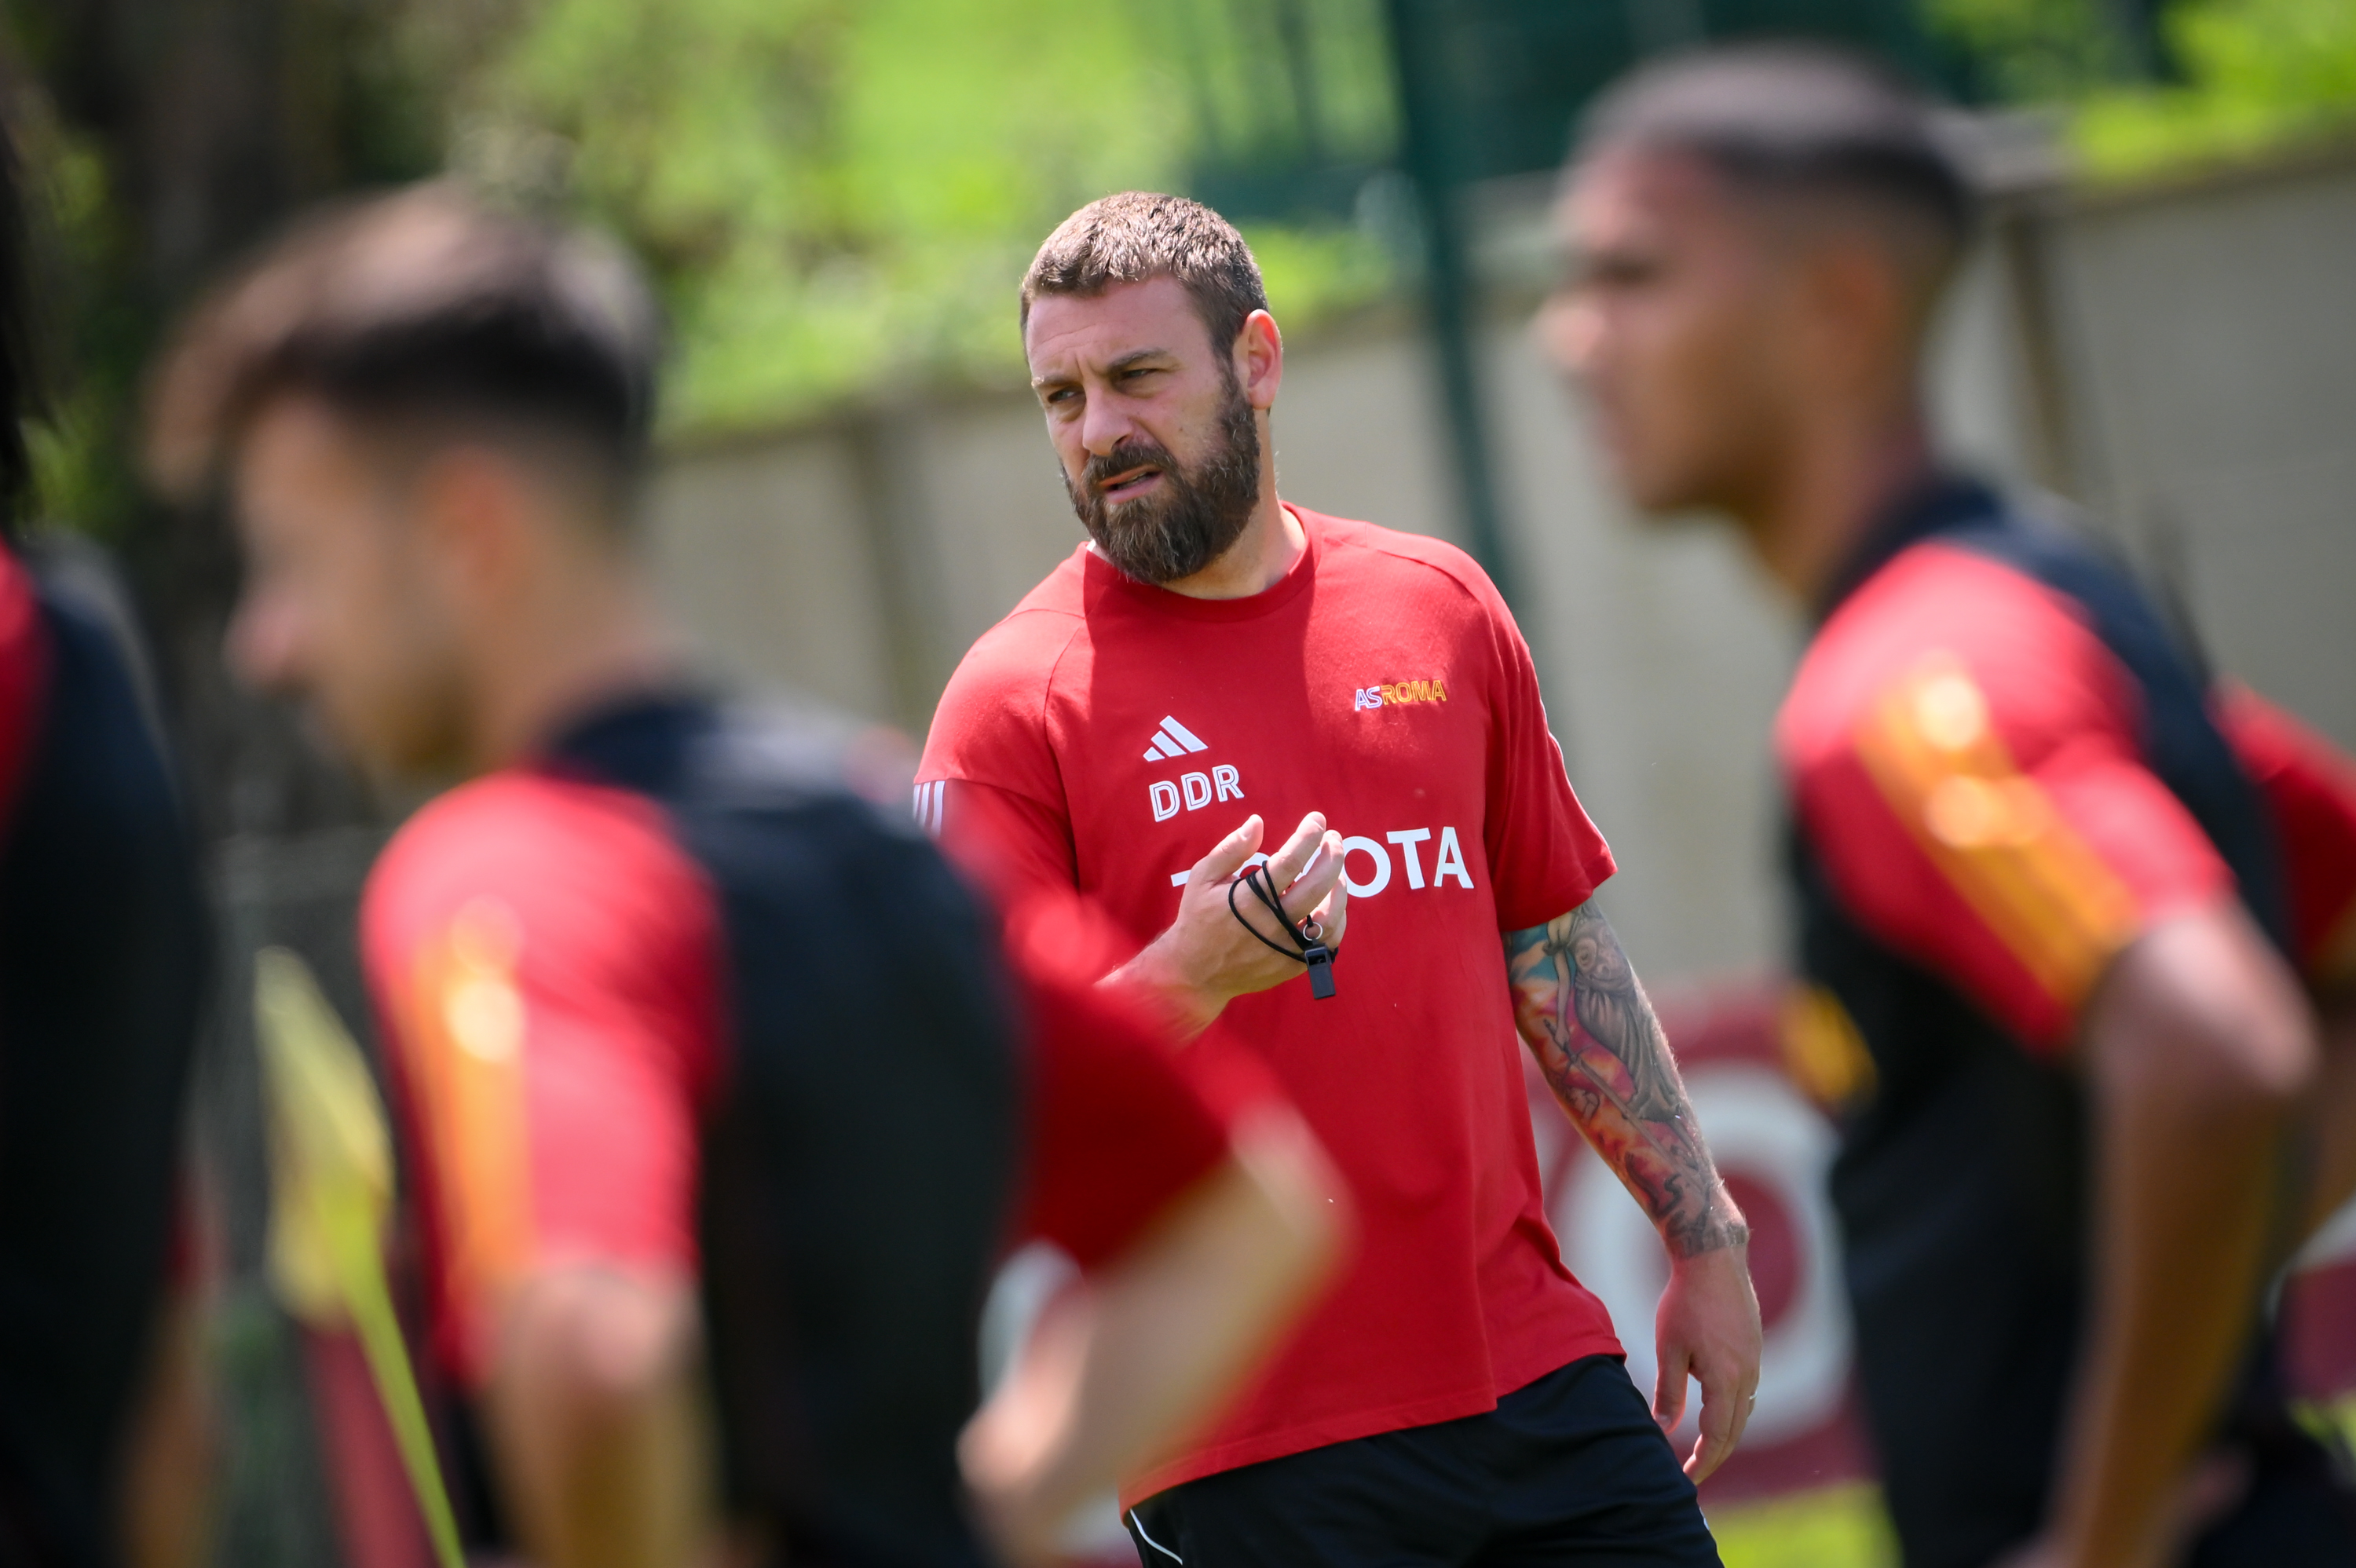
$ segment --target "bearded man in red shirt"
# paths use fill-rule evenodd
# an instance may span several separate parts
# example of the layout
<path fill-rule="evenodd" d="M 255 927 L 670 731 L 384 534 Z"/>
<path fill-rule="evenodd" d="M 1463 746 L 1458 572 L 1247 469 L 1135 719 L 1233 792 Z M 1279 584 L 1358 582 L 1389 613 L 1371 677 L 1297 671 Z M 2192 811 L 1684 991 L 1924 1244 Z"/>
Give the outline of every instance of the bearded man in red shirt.
<path fill-rule="evenodd" d="M 1525 644 L 1494 586 L 1451 546 L 1280 503 L 1268 451 L 1284 353 L 1254 259 L 1234 229 L 1205 207 L 1166 196 L 1127 192 L 1083 208 L 1047 239 L 1022 288 L 1025 348 L 1049 433 L 1088 541 L 972 648 L 944 696 L 919 773 L 917 811 L 935 830 L 1010 878 L 1085 891 L 1148 943 L 1111 979 L 1159 996 L 1209 1054 L 1245 1052 L 1271 1067 L 1352 1183 L 1362 1229 L 1355 1266 L 1240 1407 L 1187 1450 L 1125 1486 L 1126 1517 L 1145 1563 L 1718 1563 L 1693 1490 L 1738 1440 L 1757 1376 L 1761 1338 L 1740 1218 L 1713 1168 L 1659 1028 L 1593 898 L 1614 861 L 1570 791 Z M 1630 1383 L 1605 1310 L 1564 1268 L 1546 1220 L 1513 1035 L 1516 1025 L 1573 1120 L 1658 1224 L 1674 1264 L 1657 1322 L 1662 1381 L 1650 1413 Z M 1681 1416 L 1688 1375 L 1703 1383 L 1702 1434 L 1682 1472 L 1661 1431 Z M 1258 854 L 1269 819 L 1300 823 L 1270 856 Z"/>

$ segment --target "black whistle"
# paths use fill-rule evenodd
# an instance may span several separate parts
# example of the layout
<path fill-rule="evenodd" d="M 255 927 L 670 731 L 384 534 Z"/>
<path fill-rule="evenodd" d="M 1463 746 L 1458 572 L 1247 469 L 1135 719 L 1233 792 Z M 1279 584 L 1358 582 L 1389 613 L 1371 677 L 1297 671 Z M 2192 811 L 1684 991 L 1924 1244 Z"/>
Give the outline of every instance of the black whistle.
<path fill-rule="evenodd" d="M 1336 995 L 1336 987 L 1332 970 L 1333 953 L 1321 943 L 1312 944 L 1305 948 L 1301 955 L 1306 966 L 1313 999 L 1329 999 Z"/>

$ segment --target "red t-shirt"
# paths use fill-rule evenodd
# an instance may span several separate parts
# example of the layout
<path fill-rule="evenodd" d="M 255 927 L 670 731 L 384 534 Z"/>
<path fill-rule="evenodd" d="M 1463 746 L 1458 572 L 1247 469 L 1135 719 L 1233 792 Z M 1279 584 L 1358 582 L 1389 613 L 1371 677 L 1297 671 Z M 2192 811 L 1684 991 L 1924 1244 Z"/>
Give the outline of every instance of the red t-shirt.
<path fill-rule="evenodd" d="M 43 690 L 50 673 L 51 652 L 33 576 L 14 553 L 0 545 L 0 823 L 15 806 L 17 787 L 28 769 L 37 742 Z"/>
<path fill-rule="evenodd" d="M 1082 548 L 970 650 L 941 701 L 917 778 L 919 816 L 1011 877 L 1082 891 L 1142 940 L 1171 923 L 1188 869 L 1252 811 L 1263 815 L 1270 849 L 1312 808 L 1345 837 L 1352 896 L 1334 999 L 1312 1002 L 1305 978 L 1234 1001 L 1194 1050 L 1244 1052 L 1266 1062 L 1352 1184 L 1361 1243 L 1346 1275 L 1228 1421 L 1129 1489 L 1141 1495 L 1194 1477 L 1331 1443 L 1491 1410 L 1498 1397 L 1579 1357 L 1620 1350 L 1605 1311 L 1563 1266 L 1544 1213 L 1500 933 L 1539 925 L 1587 901 L 1614 869 L 1609 851 L 1572 795 L 1525 643 L 1495 591 L 1471 560 L 1445 543 L 1295 509 L 1309 548 L 1281 583 L 1248 600 L 1200 601 L 1133 581 Z"/>
<path fill-rule="evenodd" d="M 1908 548 L 1838 608 L 1808 651 L 1778 720 L 1777 746 L 1802 823 L 1845 909 L 1879 940 L 1948 981 L 2032 1049 L 2056 1052 L 2075 1038 L 2082 1007 L 2111 959 L 2140 933 L 2171 913 L 2232 895 L 2235 879 L 2198 821 L 2146 761 L 2143 701 L 2133 677 L 2070 597 L 2007 563 L 1965 547 L 1934 539 Z M 2315 981 L 2356 976 L 2356 768 L 2319 738 L 2247 692 L 2222 687 L 2209 707 L 2271 809 L 2291 905 L 2294 957 Z"/>
<path fill-rule="evenodd" d="M 410 1181 L 426 1245 L 431 1324 L 436 1360 L 469 1389 L 488 1373 L 490 1317 L 505 1287 L 529 1269 L 581 1260 L 678 1276 L 696 1273 L 700 1123 L 728 1083 L 722 918 L 703 872 L 673 838 L 660 806 L 631 791 L 526 767 L 455 789 L 418 814 L 388 848 L 370 877 L 361 913 L 362 958 L 402 1104 Z M 1030 1040 L 1027 1162 L 1016 1235 L 1051 1240 L 1087 1266 L 1116 1254 L 1223 1161 L 1233 1119 L 1266 1092 L 1245 1074 L 1205 1074 L 1173 1060 L 1152 1027 L 1080 971 L 1073 955 L 1091 948 L 1085 912 L 1034 900 L 1008 916 L 1006 947 Z"/>
<path fill-rule="evenodd" d="M 2225 682 L 2212 695 L 2212 709 L 2237 756 L 2268 801 L 2282 856 L 2294 956 L 2311 986 L 2333 992 L 2356 984 L 2356 763 L 2319 733 L 2237 683 Z"/>

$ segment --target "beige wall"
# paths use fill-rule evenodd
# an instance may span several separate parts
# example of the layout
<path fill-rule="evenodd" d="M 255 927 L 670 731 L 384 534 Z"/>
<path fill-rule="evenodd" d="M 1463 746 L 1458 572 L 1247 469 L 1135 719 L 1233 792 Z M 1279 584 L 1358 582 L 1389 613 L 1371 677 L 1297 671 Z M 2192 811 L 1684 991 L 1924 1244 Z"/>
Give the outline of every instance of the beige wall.
<path fill-rule="evenodd" d="M 1932 390 L 1947 449 L 1997 475 L 2042 475 L 2084 495 L 2141 560 L 2177 577 L 2221 661 L 2356 745 L 2356 163 L 2094 205 L 2049 202 L 2030 215 L 2032 271 L 2056 329 L 2034 338 L 1999 247 L 1974 261 L 1944 324 Z M 1624 867 L 1607 898 L 1640 965 L 1664 978 L 1763 966 L 1780 956 L 1775 798 L 1766 733 L 1802 631 L 1724 530 L 1703 524 L 1638 527 L 1609 493 L 1574 405 L 1540 361 L 1518 311 L 1506 310 L 1486 334 L 1486 376 L 1517 602 L 1575 782 Z M 790 683 L 835 704 L 920 728 L 956 656 L 1078 541 L 1033 404 L 1013 395 L 926 404 L 673 461 L 658 485 L 651 516 L 655 558 L 669 594 L 721 666 L 755 683 Z M 1312 507 L 1446 537 L 1456 530 L 1446 453 L 1421 340 L 1403 324 L 1381 324 L 1294 348 L 1274 425 L 1282 491 Z"/>
<path fill-rule="evenodd" d="M 2174 577 L 2219 665 L 2302 711 L 2346 746 L 2356 748 L 2356 160 L 2340 158 L 2138 198 L 2092 204 L 2060 219 L 2053 295 L 2068 379 L 2067 432 L 2078 488 L 2139 556 Z"/>
<path fill-rule="evenodd" d="M 879 716 L 894 709 L 885 627 L 865 505 L 846 443 L 827 432 L 687 457 L 669 464 L 654 485 L 647 528 L 651 565 L 673 613 L 719 667 L 746 684 L 799 688 L 853 712 Z"/>

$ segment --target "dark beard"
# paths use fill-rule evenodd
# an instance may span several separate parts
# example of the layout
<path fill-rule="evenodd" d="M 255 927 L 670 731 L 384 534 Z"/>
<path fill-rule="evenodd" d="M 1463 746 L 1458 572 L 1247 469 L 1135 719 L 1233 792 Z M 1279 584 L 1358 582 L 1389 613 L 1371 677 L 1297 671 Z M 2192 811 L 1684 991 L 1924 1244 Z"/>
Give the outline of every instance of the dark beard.
<path fill-rule="evenodd" d="M 1248 524 L 1258 497 L 1261 453 L 1254 413 L 1240 389 L 1232 384 L 1220 416 L 1219 446 L 1191 470 L 1181 466 L 1166 450 L 1150 442 L 1125 443 L 1105 456 L 1091 456 L 1076 482 L 1066 473 L 1066 487 L 1075 511 L 1099 549 L 1115 567 L 1136 581 L 1159 585 L 1195 575 L 1230 549 Z M 1116 514 L 1100 495 L 1104 480 L 1148 464 L 1160 469 L 1164 482 L 1161 493 L 1121 505 Z"/>

